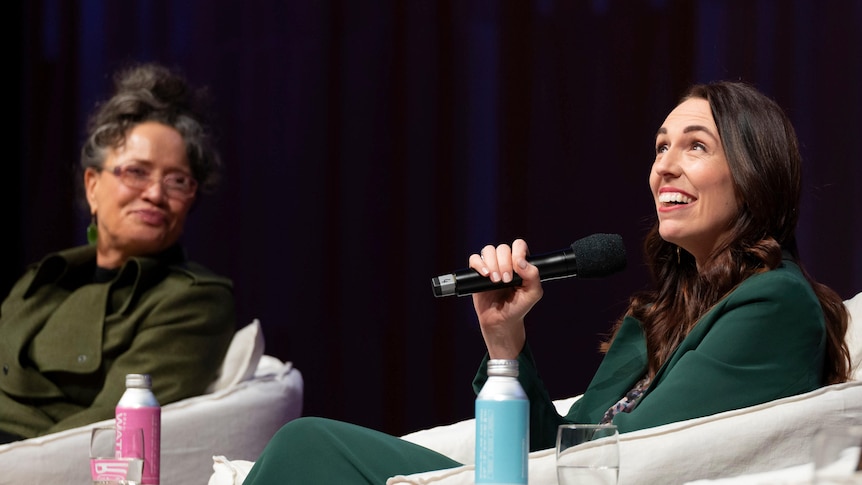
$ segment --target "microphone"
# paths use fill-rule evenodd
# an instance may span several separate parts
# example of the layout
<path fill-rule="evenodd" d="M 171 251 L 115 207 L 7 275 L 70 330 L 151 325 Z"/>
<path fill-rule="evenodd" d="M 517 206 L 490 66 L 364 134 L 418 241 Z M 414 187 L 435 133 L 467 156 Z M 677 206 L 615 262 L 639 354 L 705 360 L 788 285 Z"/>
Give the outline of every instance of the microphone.
<path fill-rule="evenodd" d="M 541 281 L 545 281 L 570 277 L 591 278 L 604 277 L 623 270 L 626 266 L 626 255 L 621 236 L 617 234 L 594 234 L 575 241 L 569 248 L 535 256 L 527 256 L 527 261 L 538 267 Z M 450 274 L 442 275 L 432 278 L 432 287 L 435 298 L 454 295 L 463 296 L 474 293 L 518 286 L 523 282 L 516 272 L 511 283 L 495 283 L 472 268 L 465 268 Z"/>

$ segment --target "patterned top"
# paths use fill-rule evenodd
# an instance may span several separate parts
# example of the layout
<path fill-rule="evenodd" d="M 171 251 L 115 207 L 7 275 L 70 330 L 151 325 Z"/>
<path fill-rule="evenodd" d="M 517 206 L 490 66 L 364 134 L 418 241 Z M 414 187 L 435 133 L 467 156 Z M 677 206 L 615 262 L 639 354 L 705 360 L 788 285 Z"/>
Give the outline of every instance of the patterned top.
<path fill-rule="evenodd" d="M 608 409 L 601 420 L 599 424 L 610 424 L 615 415 L 621 412 L 630 412 L 636 407 L 650 383 L 650 378 L 646 376 L 635 384 L 633 388 L 615 404 Z"/>

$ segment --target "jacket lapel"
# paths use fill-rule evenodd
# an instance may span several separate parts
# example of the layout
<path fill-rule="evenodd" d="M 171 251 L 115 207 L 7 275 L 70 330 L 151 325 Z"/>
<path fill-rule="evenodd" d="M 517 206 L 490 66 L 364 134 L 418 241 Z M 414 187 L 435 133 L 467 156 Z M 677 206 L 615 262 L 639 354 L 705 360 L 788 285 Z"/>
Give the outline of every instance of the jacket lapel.
<path fill-rule="evenodd" d="M 646 372 L 647 364 L 645 340 L 639 323 L 634 317 L 626 316 L 612 344 L 583 397 L 575 416 L 569 416 L 574 422 L 585 423 L 595 423 L 599 422 L 607 410 L 614 404 L 640 380 Z"/>

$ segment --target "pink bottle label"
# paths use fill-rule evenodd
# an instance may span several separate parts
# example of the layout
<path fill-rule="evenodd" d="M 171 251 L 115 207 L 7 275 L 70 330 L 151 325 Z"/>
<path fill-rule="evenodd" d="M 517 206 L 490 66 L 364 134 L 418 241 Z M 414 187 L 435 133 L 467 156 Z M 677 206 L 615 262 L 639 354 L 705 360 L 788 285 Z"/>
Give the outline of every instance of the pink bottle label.
<path fill-rule="evenodd" d="M 116 407 L 116 457 L 122 457 L 126 456 L 133 457 L 141 451 L 135 448 L 139 446 L 126 430 L 139 428 L 143 430 L 144 448 L 144 458 L 142 480 L 143 485 L 160 485 L 160 417 L 161 409 L 157 407 L 142 407 L 132 408 Z"/>

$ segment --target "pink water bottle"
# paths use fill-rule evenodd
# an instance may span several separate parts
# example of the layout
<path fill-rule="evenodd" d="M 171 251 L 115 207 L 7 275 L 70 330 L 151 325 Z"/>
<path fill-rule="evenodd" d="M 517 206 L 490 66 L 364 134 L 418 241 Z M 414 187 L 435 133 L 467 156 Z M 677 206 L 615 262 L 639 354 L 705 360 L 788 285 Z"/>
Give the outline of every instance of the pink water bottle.
<path fill-rule="evenodd" d="M 139 428 L 143 430 L 144 448 L 144 458 L 142 480 L 142 485 L 160 485 L 160 431 L 161 411 L 160 406 L 151 389 L 151 380 L 148 374 L 127 374 L 126 379 L 126 390 L 117 405 L 115 413 L 116 419 L 116 457 L 123 457 L 124 450 L 131 452 L 130 447 L 134 446 L 131 433 L 127 434 L 123 431 Z"/>

